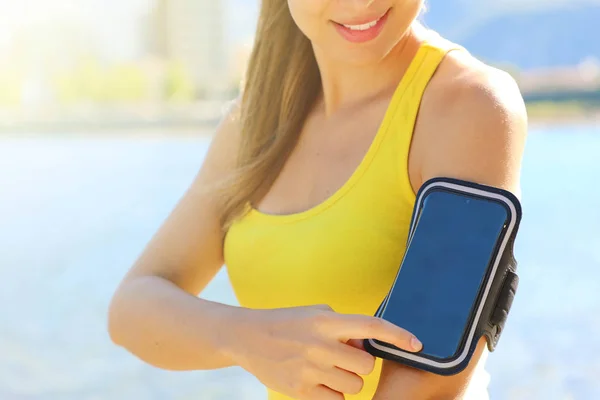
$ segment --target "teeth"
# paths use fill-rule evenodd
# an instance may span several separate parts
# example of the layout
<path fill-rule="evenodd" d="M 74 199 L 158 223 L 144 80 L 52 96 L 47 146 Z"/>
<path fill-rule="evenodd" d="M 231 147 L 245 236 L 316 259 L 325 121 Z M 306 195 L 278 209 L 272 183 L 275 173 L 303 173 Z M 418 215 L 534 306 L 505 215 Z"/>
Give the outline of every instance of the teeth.
<path fill-rule="evenodd" d="M 378 23 L 381 18 L 378 19 L 372 22 L 360 25 L 346 25 L 344 24 L 343 26 L 351 30 L 358 31 L 364 31 L 369 29 L 373 27 Z"/>

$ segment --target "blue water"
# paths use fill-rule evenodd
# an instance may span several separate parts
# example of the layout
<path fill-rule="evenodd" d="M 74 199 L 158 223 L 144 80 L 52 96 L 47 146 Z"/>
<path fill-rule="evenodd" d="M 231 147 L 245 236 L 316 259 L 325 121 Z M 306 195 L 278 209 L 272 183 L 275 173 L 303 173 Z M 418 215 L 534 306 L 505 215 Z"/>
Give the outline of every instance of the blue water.
<path fill-rule="evenodd" d="M 105 328 L 106 308 L 115 286 L 188 186 L 201 163 L 209 140 L 205 137 L 157 136 L 109 137 L 40 136 L 0 138 L 0 271 L 5 278 L 0 280 L 0 399 L 86 400 L 118 399 L 263 399 L 265 391 L 256 380 L 238 368 L 211 372 L 171 373 L 149 367 L 110 343 Z M 525 217 L 516 250 L 520 265 L 521 283 L 512 314 L 497 353 L 491 354 L 487 369 L 492 373 L 491 399 L 600 399 L 600 209 L 600 128 L 574 127 L 531 132 L 526 153 L 523 180 Z M 225 274 L 221 273 L 206 291 L 205 297 L 235 305 Z"/>

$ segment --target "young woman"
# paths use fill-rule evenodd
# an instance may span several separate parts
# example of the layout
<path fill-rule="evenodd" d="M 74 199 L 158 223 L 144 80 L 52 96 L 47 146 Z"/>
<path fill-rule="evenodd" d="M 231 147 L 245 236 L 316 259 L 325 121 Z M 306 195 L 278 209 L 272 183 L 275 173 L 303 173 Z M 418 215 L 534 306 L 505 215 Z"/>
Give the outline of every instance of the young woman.
<path fill-rule="evenodd" d="M 220 126 L 196 180 L 122 282 L 112 302 L 108 325 L 113 341 L 154 366 L 170 370 L 202 370 L 241 365 L 269 388 L 269 399 L 486 399 L 485 344 L 482 339 L 470 367 L 454 377 L 441 377 L 375 359 L 363 350 L 358 339 L 375 337 L 410 351 L 420 350 L 420 343 L 410 333 L 372 317 L 393 281 L 402 257 L 416 192 L 424 181 L 437 176 L 455 177 L 507 189 L 518 194 L 521 162 L 527 128 L 524 104 L 515 82 L 506 74 L 476 60 L 468 52 L 427 30 L 416 21 L 425 0 L 263 0 L 256 38 L 242 95 Z M 211 302 L 196 297 L 225 263 L 240 304 L 239 308 Z"/>

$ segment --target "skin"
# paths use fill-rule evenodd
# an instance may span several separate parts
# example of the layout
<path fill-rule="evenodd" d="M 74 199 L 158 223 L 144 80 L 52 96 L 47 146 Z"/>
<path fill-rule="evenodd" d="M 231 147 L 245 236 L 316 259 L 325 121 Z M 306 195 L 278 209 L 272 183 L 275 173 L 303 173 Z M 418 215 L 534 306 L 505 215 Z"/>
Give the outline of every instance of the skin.
<path fill-rule="evenodd" d="M 272 389 L 297 399 L 343 399 L 342 393 L 354 394 L 362 390 L 362 376 L 373 370 L 375 360 L 360 348 L 356 338 L 375 337 L 411 351 L 412 334 L 372 317 L 338 315 L 325 305 L 289 309 L 253 310 L 214 303 L 197 297 L 223 265 L 223 236 L 218 226 L 218 199 L 204 188 L 221 180 L 233 168 L 239 133 L 236 106 L 218 129 L 207 156 L 194 182 L 123 280 L 113 298 L 109 313 L 109 331 L 113 341 L 148 363 L 167 370 L 204 370 L 240 365 Z M 287 0 L 297 26 L 311 39 L 322 75 L 323 92 L 305 124 L 298 144 L 272 188 L 257 207 L 263 212 L 284 214 L 306 210 L 321 202 L 342 186 L 359 164 L 372 141 L 395 88 L 417 50 L 424 32 L 413 22 L 422 4 L 421 0 Z M 508 189 L 518 195 L 520 191 L 520 171 L 527 127 L 525 107 L 517 86 L 509 76 L 478 61 L 463 51 L 449 53 L 438 69 L 424 95 L 414 133 L 409 162 L 409 175 L 415 193 L 426 179 L 438 176 L 450 176 Z M 443 377 L 385 362 L 376 400 L 407 399 L 415 400 L 460 399 L 486 346 L 482 339 L 467 371 L 452 377 Z M 377 17 L 393 6 L 385 29 L 376 40 L 358 45 L 345 41 L 333 27 L 333 21 L 347 23 L 356 18 Z"/>
<path fill-rule="evenodd" d="M 424 181 L 437 176 L 448 176 L 507 189 L 520 197 L 520 173 L 527 129 L 526 110 L 517 86 L 508 75 L 484 65 L 463 53 L 450 53 L 437 72 L 424 96 L 415 130 L 409 165 L 409 171 L 413 188 L 416 192 Z M 486 348 L 486 341 L 482 339 L 468 368 L 460 374 L 449 377 L 443 377 L 390 363 L 385 361 L 378 392 L 374 399 L 413 399 L 442 400 L 461 399 L 481 357 Z"/>

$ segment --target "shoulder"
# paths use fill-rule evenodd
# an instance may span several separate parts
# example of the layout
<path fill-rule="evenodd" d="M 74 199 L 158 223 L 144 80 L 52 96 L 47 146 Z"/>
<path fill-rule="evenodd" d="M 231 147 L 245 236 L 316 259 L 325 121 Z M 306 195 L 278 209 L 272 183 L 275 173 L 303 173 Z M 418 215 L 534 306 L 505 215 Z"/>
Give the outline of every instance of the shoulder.
<path fill-rule="evenodd" d="M 440 66 L 431 83 L 431 99 L 438 112 L 442 112 L 441 116 L 453 121 L 469 121 L 477 123 L 487 122 L 496 123 L 515 123 L 526 124 L 527 116 L 524 102 L 516 81 L 506 72 L 485 64 L 464 51 L 455 51 L 449 53 Z"/>
<path fill-rule="evenodd" d="M 209 147 L 197 177 L 192 186 L 192 192 L 204 195 L 207 191 L 211 193 L 222 185 L 235 170 L 239 148 L 241 144 L 241 100 L 238 98 L 223 105 L 221 112 L 221 119 L 211 139 Z"/>
<path fill-rule="evenodd" d="M 423 155 L 422 171 L 423 181 L 435 176 L 449 175 L 478 182 L 517 190 L 521 161 L 527 129 L 527 114 L 525 105 L 518 86 L 514 79 L 507 73 L 485 64 L 464 51 L 456 51 L 448 54 L 436 72 L 423 99 L 419 121 L 419 128 L 425 136 L 426 146 Z"/>
<path fill-rule="evenodd" d="M 242 103 L 239 97 L 224 104 L 222 108 L 222 117 L 216 129 L 216 131 L 212 141 L 212 148 L 221 155 L 227 155 L 227 158 L 232 158 L 237 152 L 237 148 L 240 144 L 241 132 Z"/>

